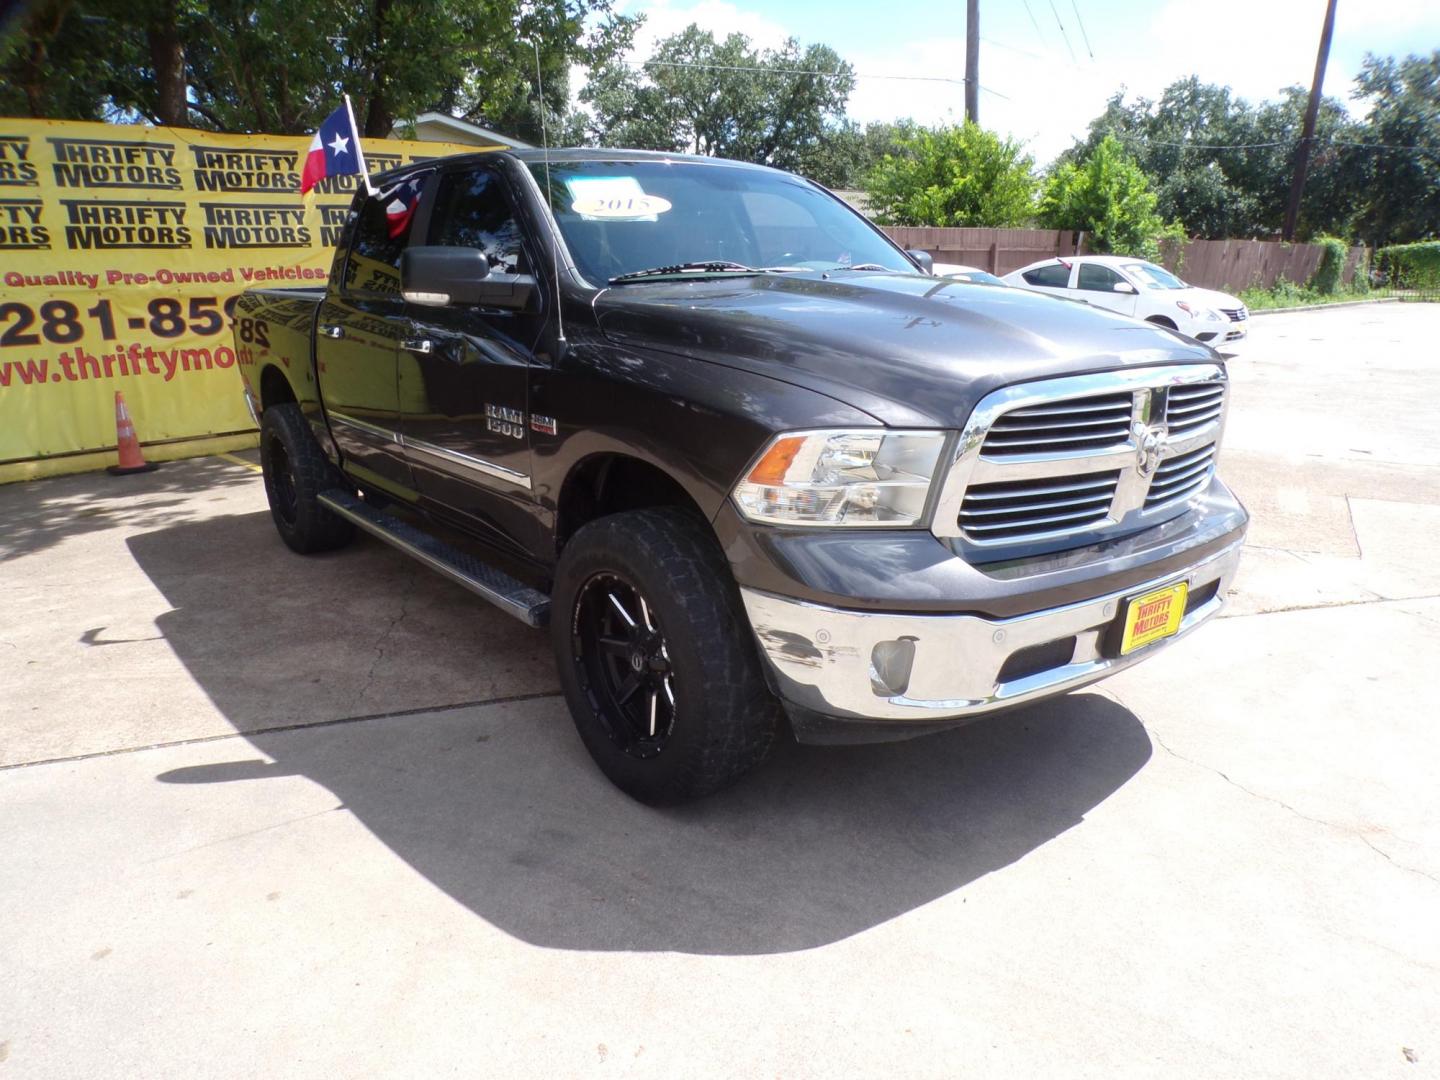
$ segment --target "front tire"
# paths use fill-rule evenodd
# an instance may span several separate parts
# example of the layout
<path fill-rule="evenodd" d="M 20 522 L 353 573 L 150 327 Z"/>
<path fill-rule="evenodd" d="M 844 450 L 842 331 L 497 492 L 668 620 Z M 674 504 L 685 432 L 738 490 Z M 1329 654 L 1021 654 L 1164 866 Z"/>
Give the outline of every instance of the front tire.
<path fill-rule="evenodd" d="M 1174 331 L 1178 329 L 1176 323 L 1168 317 L 1162 316 L 1149 316 L 1145 321 L 1157 326 Z"/>
<path fill-rule="evenodd" d="M 308 554 L 338 549 L 349 543 L 355 535 L 355 526 L 326 509 L 318 500 L 319 492 L 336 487 L 347 487 L 347 482 L 325 456 L 297 403 L 287 403 L 266 408 L 261 419 L 260 449 L 264 484 L 274 523 L 284 542 L 297 553 Z"/>
<path fill-rule="evenodd" d="M 637 800 L 653 805 L 673 804 L 708 795 L 733 783 L 766 757 L 780 727 L 780 706 L 766 685 L 749 623 L 725 560 L 704 524 L 680 509 L 662 508 L 611 515 L 585 525 L 567 544 L 557 569 L 552 600 L 551 631 L 562 687 L 582 741 L 602 771 L 618 787 Z"/>

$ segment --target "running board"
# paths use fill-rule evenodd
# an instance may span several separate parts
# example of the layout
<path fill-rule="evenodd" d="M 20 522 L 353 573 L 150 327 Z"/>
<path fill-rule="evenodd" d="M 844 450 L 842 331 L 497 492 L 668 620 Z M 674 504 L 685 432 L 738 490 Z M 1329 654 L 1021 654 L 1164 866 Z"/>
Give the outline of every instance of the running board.
<path fill-rule="evenodd" d="M 532 627 L 540 628 L 548 624 L 549 597 L 475 557 L 459 550 L 419 528 L 368 505 L 355 495 L 341 489 L 330 489 L 320 493 L 318 499 L 327 509 L 402 551 Z"/>

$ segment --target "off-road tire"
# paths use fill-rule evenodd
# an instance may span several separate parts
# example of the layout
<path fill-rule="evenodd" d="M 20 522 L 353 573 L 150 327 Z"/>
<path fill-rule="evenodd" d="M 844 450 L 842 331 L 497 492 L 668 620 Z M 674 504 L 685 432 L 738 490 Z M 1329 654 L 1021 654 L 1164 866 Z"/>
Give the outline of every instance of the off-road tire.
<path fill-rule="evenodd" d="M 601 770 L 616 786 L 639 801 L 652 805 L 674 804 L 711 794 L 735 782 L 764 759 L 782 726 L 781 708 L 765 682 L 752 631 L 728 565 L 705 522 L 679 508 L 657 508 L 611 515 L 584 525 L 567 544 L 557 567 L 552 598 L 551 631 L 562 687 L 579 735 Z M 594 706 L 587 673 L 575 654 L 582 595 L 596 583 L 614 575 L 630 580 L 642 589 L 666 644 L 674 698 L 671 723 L 664 747 L 643 757 L 627 751 L 612 736 Z"/>
<path fill-rule="evenodd" d="M 297 403 L 287 403 L 268 407 L 262 414 L 260 444 L 262 470 L 272 518 L 281 537 L 292 550 L 304 555 L 337 549 L 349 543 L 355 535 L 355 527 L 349 522 L 333 514 L 319 503 L 317 496 L 324 490 L 339 487 L 348 489 L 349 484 L 325 456 Z"/>

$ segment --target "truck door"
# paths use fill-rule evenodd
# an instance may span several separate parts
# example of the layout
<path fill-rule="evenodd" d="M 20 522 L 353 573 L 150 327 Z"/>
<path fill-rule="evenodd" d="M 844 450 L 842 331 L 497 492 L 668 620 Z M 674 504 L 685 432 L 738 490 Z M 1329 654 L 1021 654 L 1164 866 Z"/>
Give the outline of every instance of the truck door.
<path fill-rule="evenodd" d="M 527 391 L 548 304 L 538 288 L 523 311 L 456 305 L 439 308 L 408 304 L 410 329 L 400 347 L 399 382 L 404 441 L 420 496 L 436 511 L 453 514 L 494 541 L 523 550 L 531 548 L 534 519 Z M 424 244 L 478 248 L 487 254 L 493 272 L 532 273 L 535 268 L 504 176 L 487 165 L 471 165 L 440 172 Z"/>
<path fill-rule="evenodd" d="M 382 201 L 369 197 L 362 202 L 359 215 L 351 229 L 352 241 L 348 256 L 319 311 L 316 330 L 317 374 L 331 431 L 350 471 L 360 480 L 400 495 L 413 491 L 414 485 L 400 439 L 397 363 L 399 345 L 408 328 L 404 302 L 400 299 L 399 257 L 408 239 L 409 221 L 394 237 Z"/>

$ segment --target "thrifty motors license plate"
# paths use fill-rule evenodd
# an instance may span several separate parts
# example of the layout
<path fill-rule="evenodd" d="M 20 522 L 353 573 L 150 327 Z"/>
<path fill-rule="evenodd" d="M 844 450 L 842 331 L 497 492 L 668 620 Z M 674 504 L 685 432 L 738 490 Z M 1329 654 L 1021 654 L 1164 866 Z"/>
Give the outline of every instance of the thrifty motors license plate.
<path fill-rule="evenodd" d="M 1178 631 L 1185 610 L 1188 584 L 1181 582 L 1129 600 L 1124 615 L 1124 629 L 1120 651 L 1123 655 L 1174 634 Z"/>

